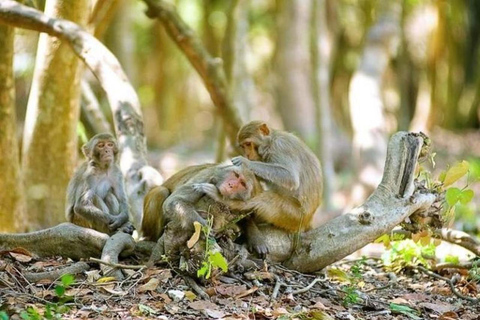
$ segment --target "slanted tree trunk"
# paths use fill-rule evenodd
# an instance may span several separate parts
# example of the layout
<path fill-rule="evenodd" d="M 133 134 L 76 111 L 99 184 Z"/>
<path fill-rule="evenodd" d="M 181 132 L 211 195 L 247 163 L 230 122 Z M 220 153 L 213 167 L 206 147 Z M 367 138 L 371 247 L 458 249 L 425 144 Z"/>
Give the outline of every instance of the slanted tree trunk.
<path fill-rule="evenodd" d="M 76 166 L 77 148 L 77 125 L 79 114 L 79 100 L 81 68 L 80 62 L 67 44 L 62 42 L 58 39 L 41 34 L 39 40 L 34 76 L 28 104 L 24 131 L 23 156 L 24 181 L 27 199 L 27 208 L 30 229 L 38 229 L 55 225 L 65 220 L 65 190 Z M 46 15 L 67 19 L 85 25 L 88 17 L 89 9 L 88 1 L 67 1 L 47 0 L 45 7 Z"/>
<path fill-rule="evenodd" d="M 327 0 L 319 0 L 314 2 L 312 17 L 314 34 L 313 39 L 313 56 L 312 61 L 314 76 L 313 80 L 315 97 L 316 123 L 318 133 L 317 144 L 317 153 L 322 164 L 323 178 L 323 208 L 330 211 L 333 207 L 332 202 L 334 188 L 335 176 L 333 162 L 332 137 L 334 136 L 333 127 L 334 120 L 331 114 L 330 89 L 331 80 L 330 70 L 330 66 L 332 47 L 332 43 L 327 24 Z"/>
<path fill-rule="evenodd" d="M 138 97 L 125 75 L 117 59 L 97 39 L 74 23 L 70 21 L 48 17 L 37 10 L 22 5 L 15 1 L 6 0 L 0 2 L 0 22 L 15 26 L 47 33 L 63 40 L 70 45 L 73 50 L 86 64 L 97 78 L 105 91 L 114 117 L 115 130 L 121 152 L 120 159 L 120 166 L 126 182 L 126 189 L 131 211 L 135 221 L 141 221 L 143 203 L 143 199 L 146 193 L 153 186 L 161 184 L 163 180 L 159 172 L 147 164 L 146 157 L 146 144 L 143 129 L 143 122 Z M 63 195 L 66 190 L 62 190 Z"/>
<path fill-rule="evenodd" d="M 359 67 L 353 76 L 350 85 L 349 97 L 350 111 L 353 130 L 353 141 L 354 153 L 358 183 L 353 188 L 352 201 L 355 206 L 361 203 L 374 189 L 380 181 L 383 170 L 383 159 L 385 159 L 386 151 L 387 132 L 382 95 L 382 79 L 394 51 L 399 35 L 399 17 L 392 4 L 385 4 L 385 11 L 376 24 L 369 30 Z"/>
<path fill-rule="evenodd" d="M 24 193 L 22 189 L 19 162 L 19 149 L 16 133 L 16 115 L 14 87 L 13 58 L 14 28 L 8 26 L 0 25 L 0 149 L 2 152 L 0 159 L 0 232 L 11 232 L 21 230 L 24 225 Z"/>
<path fill-rule="evenodd" d="M 316 137 L 315 122 L 315 109 L 312 90 L 311 79 L 310 40 L 310 13 L 312 9 L 312 0 L 303 0 L 301 1 L 278 1 L 279 6 L 278 11 L 277 44 L 275 61 L 276 75 L 276 103 L 286 130 L 294 132 L 310 145 Z"/>

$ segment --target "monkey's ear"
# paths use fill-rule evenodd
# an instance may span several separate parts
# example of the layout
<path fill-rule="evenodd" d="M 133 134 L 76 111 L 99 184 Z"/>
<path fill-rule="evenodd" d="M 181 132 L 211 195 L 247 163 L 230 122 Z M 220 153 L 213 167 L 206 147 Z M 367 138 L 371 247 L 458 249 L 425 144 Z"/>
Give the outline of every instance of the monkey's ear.
<path fill-rule="evenodd" d="M 259 128 L 260 132 L 264 135 L 268 135 L 270 134 L 270 130 L 267 124 L 266 123 L 262 123 Z"/>
<path fill-rule="evenodd" d="M 90 159 L 90 151 L 87 145 L 88 144 L 84 144 L 82 147 L 82 151 L 85 156 L 85 157 Z"/>

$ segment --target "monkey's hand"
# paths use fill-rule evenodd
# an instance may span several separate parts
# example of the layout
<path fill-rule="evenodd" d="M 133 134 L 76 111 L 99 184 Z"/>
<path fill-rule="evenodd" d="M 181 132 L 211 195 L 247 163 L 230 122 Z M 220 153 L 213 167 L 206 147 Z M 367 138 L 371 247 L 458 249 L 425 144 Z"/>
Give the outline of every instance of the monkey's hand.
<path fill-rule="evenodd" d="M 118 229 L 121 226 L 128 221 L 128 215 L 120 213 L 121 214 L 115 215 L 110 215 L 109 229 L 110 231 L 114 231 Z"/>
<path fill-rule="evenodd" d="M 269 251 L 268 247 L 263 240 L 259 237 L 254 237 L 252 238 L 248 238 L 247 241 L 248 248 L 250 252 L 253 252 L 257 254 L 261 259 L 265 259 L 267 254 L 269 253 Z"/>
<path fill-rule="evenodd" d="M 247 164 L 251 161 L 246 158 L 242 156 L 238 156 L 231 159 L 231 162 L 236 166 L 249 165 Z"/>
<path fill-rule="evenodd" d="M 193 189 L 198 192 L 203 193 L 210 197 L 214 200 L 218 202 L 222 202 L 223 200 L 222 196 L 221 195 L 216 186 L 210 183 L 195 183 L 197 184 L 193 184 Z"/>

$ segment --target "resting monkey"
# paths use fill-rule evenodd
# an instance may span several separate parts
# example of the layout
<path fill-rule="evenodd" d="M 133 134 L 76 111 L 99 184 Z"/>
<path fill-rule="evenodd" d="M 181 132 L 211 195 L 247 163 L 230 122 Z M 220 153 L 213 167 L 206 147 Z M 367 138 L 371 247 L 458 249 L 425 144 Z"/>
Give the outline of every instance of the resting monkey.
<path fill-rule="evenodd" d="M 322 176 L 320 162 L 310 149 L 298 138 L 293 134 L 283 131 L 270 129 L 266 124 L 260 121 L 252 121 L 241 128 L 237 136 L 237 142 L 242 149 L 245 157 L 239 156 L 232 159 L 233 165 L 244 166 L 265 182 L 268 190 L 260 193 L 247 202 L 231 201 L 225 204 L 236 210 L 251 210 L 255 211 L 255 217 L 290 232 L 298 232 L 310 229 L 313 216 L 321 202 L 322 194 Z M 202 190 L 211 197 L 218 200 L 222 198 L 216 189 L 210 184 L 205 183 L 196 185 L 197 190 Z"/>
<path fill-rule="evenodd" d="M 261 186 L 251 171 L 239 166 L 211 164 L 204 164 L 188 167 L 175 174 L 164 182 L 162 186 L 155 187 L 148 192 L 144 201 L 144 212 L 142 224 L 142 234 L 148 240 L 157 241 L 163 233 L 166 224 L 170 223 L 174 229 L 179 230 L 193 231 L 193 222 L 197 221 L 205 225 L 207 221 L 198 213 L 198 206 L 200 199 L 204 196 L 204 192 L 195 188 L 196 184 L 203 183 L 208 183 L 218 192 L 217 201 L 221 203 L 228 201 L 237 201 L 242 203 L 247 201 L 261 192 Z M 247 240 L 249 246 L 261 255 L 265 255 L 268 251 L 253 220 L 246 218 Z"/>
<path fill-rule="evenodd" d="M 111 235 L 121 228 L 125 233 L 133 233 L 133 226 L 128 222 L 129 216 L 128 204 L 124 186 L 123 176 L 118 165 L 116 164 L 118 151 L 116 140 L 110 133 L 102 133 L 96 135 L 81 148 L 87 159 L 76 171 L 69 183 L 67 190 L 66 209 L 66 216 L 68 221 L 80 226 L 94 229 L 98 231 Z"/>

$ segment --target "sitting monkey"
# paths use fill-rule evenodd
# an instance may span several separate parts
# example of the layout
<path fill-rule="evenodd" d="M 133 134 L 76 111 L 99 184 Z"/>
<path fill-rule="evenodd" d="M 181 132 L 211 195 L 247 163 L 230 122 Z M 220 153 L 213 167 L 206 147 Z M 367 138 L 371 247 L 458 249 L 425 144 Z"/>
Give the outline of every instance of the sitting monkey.
<path fill-rule="evenodd" d="M 83 227 L 91 228 L 104 233 L 111 235 L 115 233 L 120 229 L 124 232 L 131 234 L 133 231 L 133 225 L 128 222 L 129 216 L 129 211 L 127 199 L 124 186 L 123 176 L 118 165 L 116 164 L 118 151 L 117 143 L 114 137 L 108 133 L 102 133 L 96 135 L 81 148 L 87 159 L 76 171 L 69 183 L 67 190 L 66 209 L 66 218 L 70 222 Z"/>

